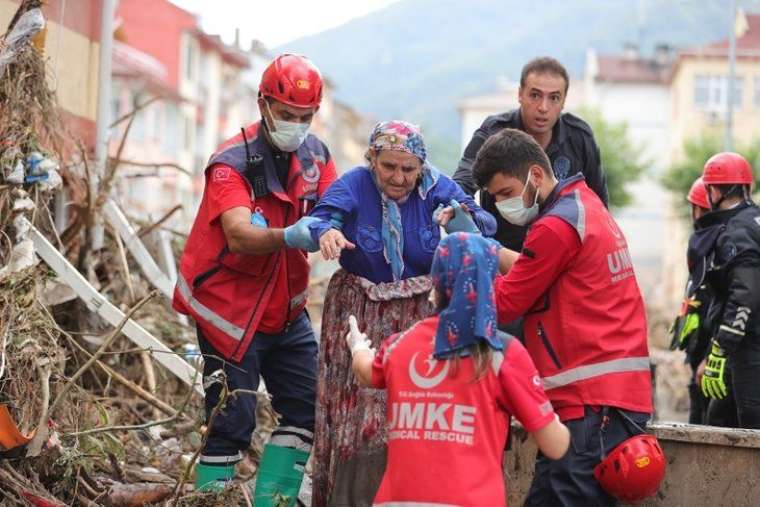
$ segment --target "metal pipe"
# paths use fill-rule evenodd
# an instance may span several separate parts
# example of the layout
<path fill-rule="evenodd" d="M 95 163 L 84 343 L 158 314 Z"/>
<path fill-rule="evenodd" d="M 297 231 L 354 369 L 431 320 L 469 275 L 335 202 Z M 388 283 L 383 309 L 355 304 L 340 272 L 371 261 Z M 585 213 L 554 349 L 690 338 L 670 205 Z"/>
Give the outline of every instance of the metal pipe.
<path fill-rule="evenodd" d="M 730 0 L 730 12 L 731 14 L 729 36 L 729 70 L 727 86 L 726 119 L 724 146 L 724 151 L 732 151 L 733 147 L 733 110 L 735 93 L 736 53 L 736 21 L 737 15 L 736 0 Z"/>
<path fill-rule="evenodd" d="M 116 0 L 102 0 L 102 7 L 98 83 L 98 103 L 96 125 L 95 156 L 95 169 L 92 174 L 91 185 L 91 196 L 97 196 L 97 191 L 101 177 L 105 171 L 108 154 L 109 133 L 111 101 L 111 81 L 113 37 L 113 28 Z M 98 250 L 103 247 L 103 229 L 102 218 L 96 217 L 91 233 L 91 245 L 94 250 Z"/>

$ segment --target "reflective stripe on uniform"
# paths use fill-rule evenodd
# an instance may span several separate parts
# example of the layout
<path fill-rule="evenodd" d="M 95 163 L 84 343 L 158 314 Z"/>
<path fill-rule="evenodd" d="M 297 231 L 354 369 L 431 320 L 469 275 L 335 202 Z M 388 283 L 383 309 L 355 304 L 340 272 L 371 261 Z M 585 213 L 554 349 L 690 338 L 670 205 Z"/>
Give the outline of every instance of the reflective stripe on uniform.
<path fill-rule="evenodd" d="M 279 426 L 274 429 L 273 434 L 277 434 L 278 432 L 291 433 L 295 434 L 300 435 L 312 441 L 314 437 L 314 433 L 308 430 L 294 426 Z"/>
<path fill-rule="evenodd" d="M 238 341 L 242 339 L 244 335 L 244 329 L 241 328 L 228 321 L 204 305 L 194 298 L 187 282 L 182 274 L 180 273 L 177 280 L 177 287 L 180 294 L 190 307 L 200 316 L 209 323 L 226 334 L 230 337 Z"/>
<path fill-rule="evenodd" d="M 586 226 L 586 222 L 585 224 L 586 216 L 585 207 L 582 201 L 580 190 L 575 190 L 574 195 L 578 209 L 578 212 L 576 229 L 582 243 L 585 238 Z"/>
<path fill-rule="evenodd" d="M 720 325 L 719 329 L 723 331 L 724 331 L 744 337 L 745 333 L 725 325 Z"/>
<path fill-rule="evenodd" d="M 618 373 L 642 371 L 650 371 L 650 361 L 648 356 L 643 357 L 636 357 L 617 359 L 599 363 L 577 367 L 562 372 L 542 379 L 544 384 L 544 389 L 547 390 L 572 384 L 581 381 L 612 373 Z"/>
<path fill-rule="evenodd" d="M 203 463 L 214 464 L 234 464 L 242 460 L 242 456 L 239 451 L 236 455 L 220 456 L 209 456 L 201 454 L 199 457 L 199 462 Z"/>
<path fill-rule="evenodd" d="M 273 434 L 269 442 L 269 444 L 276 446 L 295 449 L 306 452 L 311 452 L 312 444 L 303 440 L 296 435 L 286 434 L 288 435 Z"/>
<path fill-rule="evenodd" d="M 500 351 L 493 351 L 492 356 L 491 365 L 493 373 L 498 376 L 500 369 L 504 359 L 504 354 Z"/>

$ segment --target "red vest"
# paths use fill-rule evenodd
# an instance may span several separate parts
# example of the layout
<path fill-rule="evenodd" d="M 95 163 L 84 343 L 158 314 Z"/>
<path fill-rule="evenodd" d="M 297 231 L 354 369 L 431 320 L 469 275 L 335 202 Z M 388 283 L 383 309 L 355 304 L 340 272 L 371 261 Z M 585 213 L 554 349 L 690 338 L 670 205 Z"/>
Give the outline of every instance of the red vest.
<path fill-rule="evenodd" d="M 647 326 L 645 308 L 635 276 L 626 240 L 614 219 L 596 195 L 584 182 L 581 175 L 561 182 L 556 201 L 543 211 L 536 223 L 555 228 L 557 223 L 543 218 L 552 216 L 560 218 L 572 226 L 582 242 L 579 253 L 525 316 L 525 330 L 526 346 L 542 377 L 547 395 L 562 416 L 562 407 L 589 405 L 607 405 L 640 412 L 652 413 L 652 391 L 647 340 Z"/>
<path fill-rule="evenodd" d="M 278 313 L 273 320 L 280 322 L 283 328 L 302 311 L 306 303 L 309 269 L 306 252 L 286 247 L 270 254 L 256 255 L 229 253 L 220 220 L 209 223 L 205 193 L 183 252 L 173 304 L 178 312 L 191 315 L 201 329 L 205 337 L 224 358 L 240 361 L 250 344 L 266 311 Z M 319 198 L 336 177 L 335 168 L 327 149 L 315 136 L 310 135 L 290 159 L 287 192 L 283 190 L 277 176 L 271 149 L 262 135 L 258 135 L 260 121 L 245 129 L 247 146 L 241 134 L 225 142 L 211 158 L 205 170 L 207 181 L 211 170 L 220 166 L 230 167 L 243 176 L 251 195 L 251 208 L 264 216 L 270 228 L 282 228 L 292 224 L 309 212 Z M 277 332 L 283 329 L 266 331 Z"/>

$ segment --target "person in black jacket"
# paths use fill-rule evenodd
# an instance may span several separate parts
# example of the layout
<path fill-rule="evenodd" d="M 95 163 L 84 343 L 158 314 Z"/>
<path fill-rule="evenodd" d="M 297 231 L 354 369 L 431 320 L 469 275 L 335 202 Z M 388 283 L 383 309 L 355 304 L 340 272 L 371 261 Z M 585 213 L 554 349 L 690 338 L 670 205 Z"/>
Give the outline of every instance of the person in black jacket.
<path fill-rule="evenodd" d="M 690 403 L 689 416 L 689 424 L 706 424 L 710 399 L 703 394 L 695 376 L 699 365 L 705 359 L 711 336 L 707 316 L 707 312 L 713 298 L 705 279 L 705 267 L 710 265 L 705 257 L 695 258 L 693 250 L 689 250 L 688 260 L 689 274 L 684 299 L 678 316 L 673 323 L 672 330 L 673 335 L 671 349 L 677 348 L 686 352 L 685 362 L 691 366 L 692 374 L 688 389 Z M 687 199 L 691 205 L 693 222 L 695 231 L 690 239 L 692 244 L 704 228 L 702 217 L 709 213 L 710 205 L 701 175 L 693 184 L 688 194 Z"/>
<path fill-rule="evenodd" d="M 600 153 L 591 129 L 583 120 L 571 114 L 562 112 L 569 85 L 567 70 L 554 58 L 542 57 L 530 61 L 522 69 L 518 99 L 521 107 L 513 111 L 488 117 L 474 134 L 463 154 L 453 178 L 468 194 L 473 195 L 479 190 L 472 176 L 472 168 L 478 152 L 487 138 L 505 128 L 515 128 L 530 134 L 542 147 L 550 159 L 556 178 L 561 181 L 580 172 L 584 175 L 587 184 L 601 199 L 604 204 L 608 206 L 608 196 L 605 176 L 601 164 Z M 498 228 L 495 238 L 508 249 L 520 251 L 528 227 L 513 225 L 503 219 L 497 211 L 493 197 L 485 192 L 481 192 L 481 207 L 496 217 Z"/>
<path fill-rule="evenodd" d="M 706 244 L 712 243 L 713 258 L 706 276 L 707 283 L 715 298 L 708 313 L 708 319 L 712 324 L 712 340 L 709 355 L 697 370 L 705 396 L 719 400 L 724 399 L 730 391 L 726 379 L 730 372 L 730 387 L 734 394 L 738 427 L 760 429 L 760 391 L 757 380 L 760 376 L 760 256 L 760 209 L 751 201 L 750 194 L 754 180 L 751 166 L 740 154 L 725 152 L 711 157 L 705 165 L 703 179 L 707 189 L 712 211 L 708 216 L 720 223 L 713 241 L 706 237 Z"/>

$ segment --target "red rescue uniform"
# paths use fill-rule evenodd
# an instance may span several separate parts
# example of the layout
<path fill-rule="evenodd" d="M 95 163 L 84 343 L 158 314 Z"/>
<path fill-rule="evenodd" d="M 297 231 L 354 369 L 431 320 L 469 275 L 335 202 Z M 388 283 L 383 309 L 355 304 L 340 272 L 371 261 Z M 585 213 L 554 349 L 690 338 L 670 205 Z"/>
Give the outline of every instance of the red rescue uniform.
<path fill-rule="evenodd" d="M 505 505 L 506 495 L 503 476 L 502 461 L 511 415 L 515 416 L 529 432 L 537 431 L 553 421 L 555 416 L 551 405 L 542 389 L 539 375 L 524 347 L 515 339 L 508 339 L 503 352 L 492 351 L 494 357 L 485 375 L 475 382 L 474 361 L 469 357 L 459 359 L 457 367 L 453 360 L 435 360 L 432 356 L 438 316 L 423 320 L 408 330 L 386 340 L 375 358 L 372 371 L 372 383 L 375 388 L 387 388 L 388 454 L 386 470 L 373 505 L 451 505 L 472 506 Z"/>
<path fill-rule="evenodd" d="M 243 206 L 251 210 L 253 224 L 274 228 L 284 228 L 306 215 L 336 177 L 335 166 L 325 145 L 313 135 L 308 135 L 303 144 L 290 157 L 286 189 L 282 185 L 278 177 L 272 148 L 259 130 L 261 123 L 257 122 L 245 129 L 246 144 L 241 134 L 225 142 L 211 158 L 205 171 L 206 185 L 200 207 L 183 252 L 173 305 L 178 312 L 191 315 L 201 329 L 204 336 L 225 358 L 240 361 L 257 331 L 272 334 L 281 333 L 306 305 L 309 269 L 306 252 L 285 247 L 271 254 L 257 255 L 236 254 L 229 252 L 219 216 L 231 208 Z"/>
<path fill-rule="evenodd" d="M 545 391 L 563 421 L 584 417 L 584 406 L 610 406 L 645 413 L 652 413 L 652 391 L 647 340 L 647 324 L 644 304 L 635 276 L 625 237 L 613 218 L 596 195 L 586 184 L 581 174 L 559 183 L 542 207 L 541 213 L 528 232 L 521 254 L 507 275 L 496 278 L 495 287 L 499 322 L 508 322 L 524 315 L 525 345 L 543 378 Z"/>

